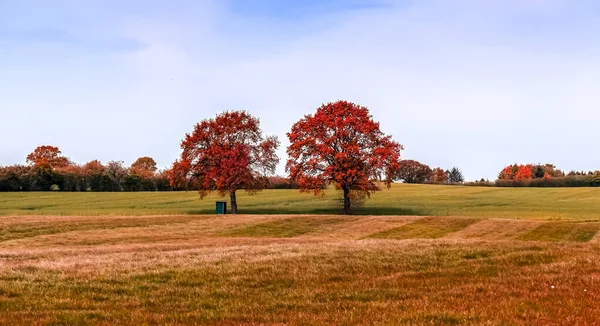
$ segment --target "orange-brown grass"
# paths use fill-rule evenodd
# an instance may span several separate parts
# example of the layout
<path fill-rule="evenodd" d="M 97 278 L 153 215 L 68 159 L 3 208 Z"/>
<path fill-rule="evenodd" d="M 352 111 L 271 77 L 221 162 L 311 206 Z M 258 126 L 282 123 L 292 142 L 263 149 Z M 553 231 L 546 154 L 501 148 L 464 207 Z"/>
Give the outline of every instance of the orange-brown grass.
<path fill-rule="evenodd" d="M 0 217 L 0 324 L 12 325 L 53 324 L 334 324 L 592 324 L 600 320 L 600 244 L 595 239 L 598 223 L 567 223 L 477 219 L 450 217 L 372 217 L 230 215 L 226 216 L 54 217 Z M 392 229 L 396 236 L 401 228 L 406 240 L 371 238 Z M 504 223 L 508 231 L 501 231 Z"/>

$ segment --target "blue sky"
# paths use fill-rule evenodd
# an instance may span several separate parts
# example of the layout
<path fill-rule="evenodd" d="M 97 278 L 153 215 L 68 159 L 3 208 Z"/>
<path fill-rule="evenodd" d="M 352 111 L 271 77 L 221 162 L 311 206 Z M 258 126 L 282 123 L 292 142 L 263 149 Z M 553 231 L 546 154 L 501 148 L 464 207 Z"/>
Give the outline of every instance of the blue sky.
<path fill-rule="evenodd" d="M 283 145 L 279 155 L 285 159 L 286 133 L 294 122 L 324 102 L 344 99 L 368 106 L 383 130 L 404 145 L 403 158 L 420 160 L 432 166 L 461 167 L 468 179 L 494 178 L 502 167 L 511 163 L 551 162 L 564 169 L 600 169 L 600 154 L 595 150 L 600 131 L 596 124 L 600 117 L 600 4 L 594 1 L 532 0 L 400 0 L 360 0 L 292 1 L 256 0 L 152 1 L 0 0 L 0 165 L 24 163 L 26 155 L 40 144 L 58 145 L 72 160 L 82 163 L 93 159 L 133 161 L 140 156 L 153 156 L 162 168 L 169 166 L 179 153 L 179 142 L 197 121 L 227 109 L 246 109 L 261 119 L 265 133 L 278 135 Z"/>

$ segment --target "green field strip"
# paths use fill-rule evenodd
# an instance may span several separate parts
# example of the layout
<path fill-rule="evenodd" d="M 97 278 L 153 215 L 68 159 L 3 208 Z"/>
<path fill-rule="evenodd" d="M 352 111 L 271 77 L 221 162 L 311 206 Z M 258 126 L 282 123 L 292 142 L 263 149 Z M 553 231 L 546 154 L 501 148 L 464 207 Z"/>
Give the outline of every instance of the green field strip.
<path fill-rule="evenodd" d="M 427 217 L 405 225 L 370 235 L 369 238 L 390 239 L 434 239 L 443 237 L 463 229 L 481 220 L 478 219 L 468 218 L 438 217 Z"/>
<path fill-rule="evenodd" d="M 302 235 L 326 231 L 330 227 L 339 225 L 351 221 L 355 219 L 346 217 L 324 218 L 298 217 L 276 220 L 234 229 L 219 233 L 218 236 L 243 237 L 270 237 L 285 238 L 294 237 Z"/>
<path fill-rule="evenodd" d="M 538 241 L 556 241 L 579 242 L 588 242 L 597 234 L 600 229 L 600 223 L 577 223 L 555 222 L 548 222 L 525 234 L 518 238 L 519 240 Z"/>

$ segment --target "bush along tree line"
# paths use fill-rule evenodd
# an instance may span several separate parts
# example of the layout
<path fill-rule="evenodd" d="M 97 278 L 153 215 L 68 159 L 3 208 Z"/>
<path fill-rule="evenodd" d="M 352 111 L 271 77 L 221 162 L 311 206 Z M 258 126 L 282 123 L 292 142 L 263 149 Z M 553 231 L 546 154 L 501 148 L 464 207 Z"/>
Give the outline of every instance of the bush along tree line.
<path fill-rule="evenodd" d="M 113 161 L 103 164 L 97 159 L 81 165 L 75 164 L 62 154 L 57 146 L 38 146 L 26 159 L 27 165 L 16 165 L 5 167 L 0 167 L 0 191 L 147 191 L 166 191 L 171 189 L 166 171 L 157 171 L 156 161 L 149 157 L 140 157 L 129 167 L 124 166 L 123 161 Z"/>
<path fill-rule="evenodd" d="M 445 170 L 439 167 L 432 169 L 427 165 L 414 160 L 402 160 L 400 163 L 400 168 L 397 175 L 397 179 L 406 183 L 418 183 L 422 184 L 426 183 L 433 184 L 461 184 L 465 181 L 462 173 L 456 166 L 449 170 Z"/>
<path fill-rule="evenodd" d="M 499 174 L 497 179 L 494 185 L 500 187 L 596 187 L 600 186 L 600 171 L 571 171 L 566 174 L 552 164 L 514 164 L 505 167 Z"/>

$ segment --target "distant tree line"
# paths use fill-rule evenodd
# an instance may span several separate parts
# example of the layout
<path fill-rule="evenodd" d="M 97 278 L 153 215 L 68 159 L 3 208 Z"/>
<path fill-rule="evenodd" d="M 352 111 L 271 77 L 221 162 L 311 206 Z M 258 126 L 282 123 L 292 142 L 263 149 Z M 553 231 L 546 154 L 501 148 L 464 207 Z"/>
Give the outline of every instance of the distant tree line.
<path fill-rule="evenodd" d="M 552 164 L 514 164 L 505 167 L 499 174 L 497 179 L 493 185 L 500 187 L 596 187 L 600 186 L 600 171 L 571 171 L 565 174 L 562 170 L 558 169 Z"/>
<path fill-rule="evenodd" d="M 405 183 L 416 184 L 436 184 L 441 185 L 445 184 L 452 185 L 463 184 L 465 180 L 463 175 L 459 168 L 455 167 L 445 170 L 439 167 L 432 169 L 427 165 L 414 160 L 399 160 L 399 168 L 395 175 L 394 180 Z M 280 176 L 268 177 L 268 189 L 300 189 L 299 185 L 288 178 Z M 323 188 L 326 188 L 327 184 L 323 184 Z M 377 183 L 377 178 L 372 181 Z"/>
<path fill-rule="evenodd" d="M 45 145 L 37 147 L 34 151 L 27 156 L 26 165 L 16 165 L 0 167 L 0 191 L 64 191 L 75 192 L 80 191 L 113 192 L 189 190 L 196 189 L 192 182 L 177 184 L 170 183 L 169 174 L 171 170 L 158 171 L 156 161 L 150 157 L 140 157 L 130 167 L 125 166 L 123 161 L 110 161 L 105 164 L 97 160 L 93 160 L 82 165 L 72 162 L 68 157 L 64 156 L 58 147 Z M 436 184 L 460 184 L 465 181 L 461 171 L 455 167 L 449 170 L 438 168 L 432 169 L 427 165 L 414 160 L 400 160 L 400 167 L 394 179 L 407 183 Z M 264 178 L 263 187 L 267 189 L 300 189 L 300 185 L 289 178 L 277 175 Z M 323 184 L 322 189 L 326 188 L 328 184 Z"/>
<path fill-rule="evenodd" d="M 157 171 L 156 161 L 149 157 L 141 157 L 129 167 L 124 166 L 123 161 L 113 161 L 103 164 L 97 159 L 81 165 L 76 164 L 63 155 L 59 148 L 52 146 L 40 146 L 27 156 L 27 165 L 16 165 L 4 167 L 0 167 L 0 191 L 95 191 L 99 192 L 132 191 L 166 191 L 171 189 L 166 171 Z"/>
<path fill-rule="evenodd" d="M 464 181 L 464 177 L 461 171 L 456 167 L 454 167 L 449 170 L 445 170 L 439 167 L 432 169 L 427 165 L 414 160 L 400 160 L 400 167 L 396 179 L 405 182 L 403 183 L 422 184 L 462 184 Z"/>

